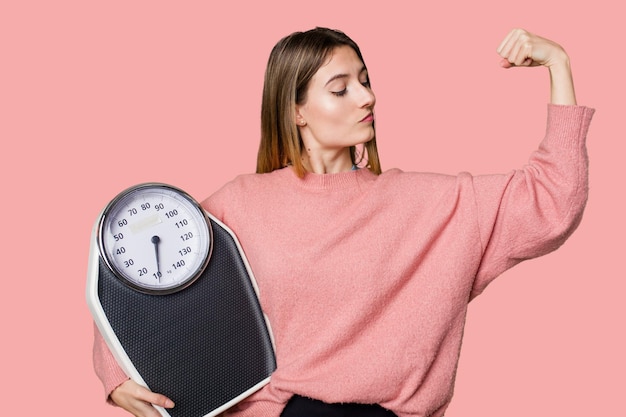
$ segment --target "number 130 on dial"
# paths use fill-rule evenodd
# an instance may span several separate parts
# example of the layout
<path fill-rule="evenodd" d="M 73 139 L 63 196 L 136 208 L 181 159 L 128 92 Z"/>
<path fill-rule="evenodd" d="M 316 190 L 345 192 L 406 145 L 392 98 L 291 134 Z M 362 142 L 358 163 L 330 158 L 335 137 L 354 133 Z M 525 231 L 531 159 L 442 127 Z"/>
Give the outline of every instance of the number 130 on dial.
<path fill-rule="evenodd" d="M 209 260 L 212 247 L 212 232 L 206 214 L 199 204 L 185 192 L 169 185 L 158 183 L 146 183 L 129 188 L 118 195 L 105 209 L 101 217 L 98 229 L 98 242 L 100 254 L 108 267 L 123 282 L 138 291 L 153 294 L 169 294 L 187 287 L 203 272 Z"/>

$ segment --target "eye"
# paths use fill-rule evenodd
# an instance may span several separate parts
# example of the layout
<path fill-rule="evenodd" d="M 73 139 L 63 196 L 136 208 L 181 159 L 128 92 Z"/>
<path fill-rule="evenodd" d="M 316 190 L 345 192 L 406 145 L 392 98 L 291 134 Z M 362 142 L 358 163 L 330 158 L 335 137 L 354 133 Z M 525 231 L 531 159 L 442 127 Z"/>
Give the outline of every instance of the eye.
<path fill-rule="evenodd" d="M 371 87 L 369 79 L 366 80 L 360 83 L 364 86 L 364 87 L 369 88 Z"/>
<path fill-rule="evenodd" d="M 344 90 L 334 92 L 336 91 L 331 92 L 333 95 L 338 96 L 340 97 L 345 95 L 347 92 L 347 88 L 342 89 Z"/>

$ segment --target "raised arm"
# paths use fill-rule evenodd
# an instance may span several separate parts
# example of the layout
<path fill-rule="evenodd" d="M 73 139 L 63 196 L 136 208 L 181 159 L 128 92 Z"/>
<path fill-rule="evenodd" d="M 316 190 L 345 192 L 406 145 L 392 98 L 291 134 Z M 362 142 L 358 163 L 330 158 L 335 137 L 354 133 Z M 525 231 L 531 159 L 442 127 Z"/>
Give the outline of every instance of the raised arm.
<path fill-rule="evenodd" d="M 561 105 L 577 105 L 569 58 L 566 52 L 559 44 L 528 32 L 522 29 L 512 29 L 497 48 L 498 54 L 503 58 L 501 64 L 504 68 L 542 66 L 547 67 L 550 73 L 551 87 L 551 103 Z"/>
<path fill-rule="evenodd" d="M 473 177 L 473 186 L 477 202 L 480 233 L 484 250 L 480 268 L 477 273 L 471 297 L 477 296 L 496 277 L 519 262 L 546 254 L 558 248 L 573 232 L 581 220 L 587 199 L 588 183 L 588 163 L 586 147 L 586 136 L 594 111 L 591 107 L 577 106 L 568 56 L 559 44 L 519 29 L 513 29 L 503 40 L 497 50 L 502 58 L 501 64 L 503 68 L 545 66 L 549 69 L 551 82 L 551 103 L 548 107 L 546 133 L 537 150 L 531 154 L 528 163 L 521 169 L 514 170 L 504 175 L 487 175 Z"/>

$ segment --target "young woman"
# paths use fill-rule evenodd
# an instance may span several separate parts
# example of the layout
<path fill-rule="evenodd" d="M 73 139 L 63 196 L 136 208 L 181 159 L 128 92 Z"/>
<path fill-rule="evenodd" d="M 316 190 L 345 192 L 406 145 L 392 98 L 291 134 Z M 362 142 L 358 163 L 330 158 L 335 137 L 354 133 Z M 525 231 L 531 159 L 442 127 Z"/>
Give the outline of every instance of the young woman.
<path fill-rule="evenodd" d="M 594 110 L 576 105 L 568 56 L 558 44 L 520 29 L 511 30 L 498 48 L 503 68 L 541 66 L 549 69 L 551 90 L 546 134 L 527 166 L 504 175 L 472 176 L 466 173 L 455 176 L 405 172 L 395 169 L 382 173 L 377 151 L 374 118 L 375 97 L 371 88 L 367 68 L 357 45 L 342 32 L 318 28 L 285 37 L 274 47 L 267 66 L 262 105 L 262 134 L 256 174 L 241 175 L 203 202 L 203 206 L 235 231 L 248 257 L 259 286 L 261 304 L 273 327 L 278 366 L 268 385 L 226 413 L 236 417 L 340 416 L 442 416 L 451 399 L 467 306 L 499 274 L 521 261 L 548 253 L 560 246 L 579 224 L 587 197 L 587 163 L 585 138 Z M 150 403 L 172 408 L 174 402 L 129 380 L 118 367 L 99 334 L 95 338 L 95 366 L 110 400 L 137 416 L 159 416 Z"/>

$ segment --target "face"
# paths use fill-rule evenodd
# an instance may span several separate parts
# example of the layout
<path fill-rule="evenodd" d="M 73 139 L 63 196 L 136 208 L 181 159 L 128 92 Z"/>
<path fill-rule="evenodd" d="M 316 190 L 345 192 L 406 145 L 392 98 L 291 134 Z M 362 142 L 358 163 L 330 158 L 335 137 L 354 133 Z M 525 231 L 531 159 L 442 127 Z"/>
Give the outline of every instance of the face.
<path fill-rule="evenodd" d="M 324 152 L 349 152 L 349 147 L 367 142 L 374 137 L 373 120 L 374 122 L 373 110 L 375 103 L 375 97 L 370 87 L 368 75 L 363 63 L 352 48 L 348 46 L 342 46 L 335 49 L 327 62 L 318 70 L 309 83 L 304 103 L 296 106 L 296 123 L 299 127 L 302 139 L 309 155 Z"/>

